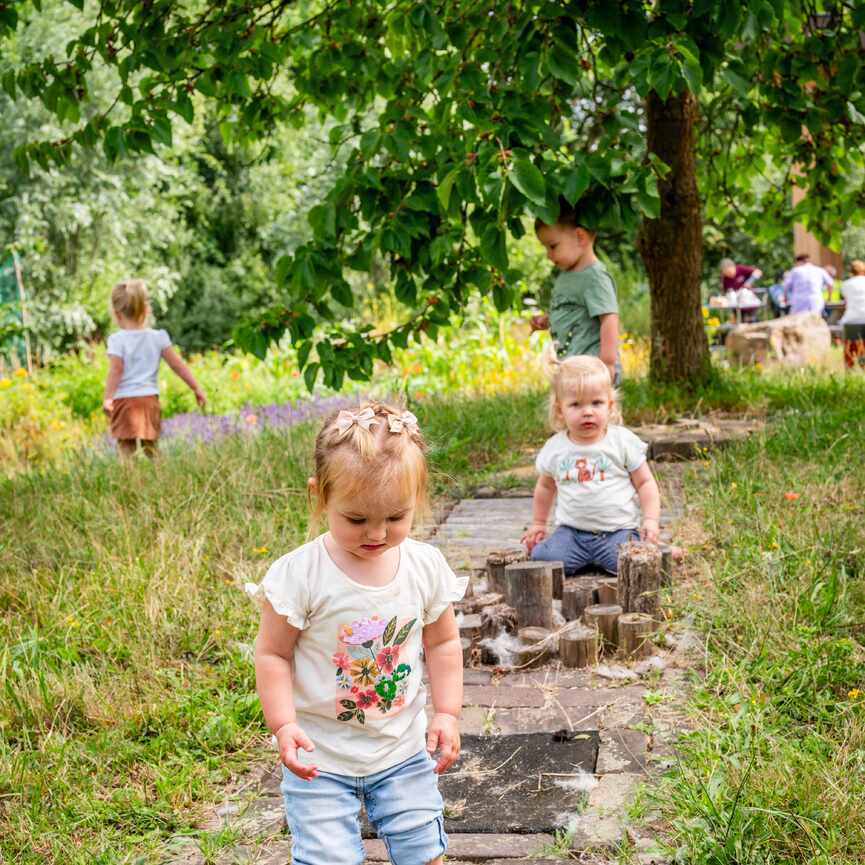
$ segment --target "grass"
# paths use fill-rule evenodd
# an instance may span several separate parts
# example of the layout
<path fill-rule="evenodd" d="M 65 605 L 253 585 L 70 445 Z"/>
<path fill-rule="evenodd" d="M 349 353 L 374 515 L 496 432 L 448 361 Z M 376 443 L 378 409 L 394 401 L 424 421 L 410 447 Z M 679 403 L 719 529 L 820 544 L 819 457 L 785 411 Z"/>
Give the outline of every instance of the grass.
<path fill-rule="evenodd" d="M 314 427 L 301 426 L 285 432 L 227 439 L 215 448 L 169 450 L 159 462 L 120 466 L 112 459 L 87 457 L 70 469 L 49 468 L 0 482 L 0 803 L 0 859 L 19 865 L 82 865 L 151 862 L 167 835 L 195 832 L 195 820 L 219 794 L 219 786 L 259 748 L 264 735 L 249 656 L 257 613 L 239 589 L 244 581 L 259 579 L 271 560 L 303 539 L 306 531 L 305 486 Z M 865 654 L 865 540 L 861 504 L 865 496 L 865 380 L 816 374 L 762 377 L 731 372 L 697 394 L 627 383 L 626 410 L 631 421 L 644 411 L 690 413 L 708 408 L 757 406 L 770 417 L 766 433 L 707 460 L 690 479 L 691 579 L 677 601 L 707 635 L 706 676 L 697 682 L 691 707 L 696 728 L 660 797 L 680 861 L 703 865 L 751 865 L 794 862 L 846 864 L 865 860 Z M 426 399 L 412 405 L 429 437 L 434 494 L 452 496 L 521 461 L 544 440 L 544 394 L 532 391 L 496 397 Z M 209 838 L 214 851 L 226 839 Z"/>

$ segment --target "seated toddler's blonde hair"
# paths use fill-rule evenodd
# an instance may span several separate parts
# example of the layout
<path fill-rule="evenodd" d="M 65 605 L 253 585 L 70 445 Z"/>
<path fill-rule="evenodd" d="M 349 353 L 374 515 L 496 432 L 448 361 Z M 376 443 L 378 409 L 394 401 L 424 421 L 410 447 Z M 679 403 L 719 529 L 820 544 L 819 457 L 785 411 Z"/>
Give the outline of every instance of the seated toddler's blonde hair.
<path fill-rule="evenodd" d="M 548 418 L 551 428 L 556 431 L 564 431 L 566 427 L 559 406 L 566 395 L 576 395 L 579 399 L 587 388 L 599 388 L 605 391 L 614 404 L 610 413 L 609 422 L 620 425 L 622 418 L 618 406 L 618 395 L 610 375 L 607 365 L 596 356 L 577 355 L 567 357 L 561 360 L 552 360 L 548 367 L 552 387 L 549 404 Z"/>

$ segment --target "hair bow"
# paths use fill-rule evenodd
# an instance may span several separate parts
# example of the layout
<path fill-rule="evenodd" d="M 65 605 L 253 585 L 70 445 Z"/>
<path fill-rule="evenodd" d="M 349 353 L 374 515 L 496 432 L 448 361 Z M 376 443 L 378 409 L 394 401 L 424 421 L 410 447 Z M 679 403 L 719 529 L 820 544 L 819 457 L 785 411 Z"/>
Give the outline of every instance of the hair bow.
<path fill-rule="evenodd" d="M 415 415 L 409 411 L 405 411 L 400 415 L 388 414 L 389 433 L 401 433 L 405 429 L 413 433 L 419 432 L 419 428 L 417 419 Z"/>
<path fill-rule="evenodd" d="M 355 424 L 369 432 L 371 427 L 378 423 L 374 412 L 371 407 L 366 407 L 362 411 L 355 413 L 348 410 L 341 410 L 337 416 L 335 424 L 340 436 L 344 436 Z"/>

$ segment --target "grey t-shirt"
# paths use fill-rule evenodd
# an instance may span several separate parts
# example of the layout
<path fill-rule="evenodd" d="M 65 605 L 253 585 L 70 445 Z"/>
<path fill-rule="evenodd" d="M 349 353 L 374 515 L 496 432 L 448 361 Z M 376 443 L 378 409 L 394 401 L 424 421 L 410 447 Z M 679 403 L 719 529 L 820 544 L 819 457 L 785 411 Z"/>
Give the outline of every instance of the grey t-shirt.
<path fill-rule="evenodd" d="M 172 344 L 166 331 L 147 328 L 139 330 L 120 330 L 108 336 L 107 353 L 120 358 L 123 362 L 123 373 L 114 396 L 118 398 L 137 396 L 158 395 L 157 373 L 163 350 Z"/>
<path fill-rule="evenodd" d="M 562 271 L 556 279 L 551 297 L 550 322 L 551 333 L 557 344 L 557 356 L 588 355 L 598 356 L 600 352 L 600 327 L 599 316 L 607 314 L 618 314 L 615 283 L 602 262 L 598 261 L 581 271 Z"/>
<path fill-rule="evenodd" d="M 626 427 L 610 424 L 604 437 L 597 442 L 584 444 L 572 441 L 565 432 L 560 432 L 548 439 L 536 458 L 538 474 L 550 476 L 555 480 L 557 493 L 555 516 L 556 525 L 566 525 L 584 531 L 601 531 L 610 532 L 622 529 L 639 527 L 641 514 L 638 497 L 629 475 L 646 461 L 647 445 Z"/>

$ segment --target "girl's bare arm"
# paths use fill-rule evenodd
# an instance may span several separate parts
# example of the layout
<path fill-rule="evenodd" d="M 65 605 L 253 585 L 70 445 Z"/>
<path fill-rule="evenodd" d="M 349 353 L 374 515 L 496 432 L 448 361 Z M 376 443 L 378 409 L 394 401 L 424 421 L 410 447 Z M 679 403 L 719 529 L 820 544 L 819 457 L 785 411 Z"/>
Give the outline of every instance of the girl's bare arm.
<path fill-rule="evenodd" d="M 445 771 L 459 756 L 460 742 L 458 720 L 462 706 L 463 690 L 463 661 L 459 633 L 452 605 L 448 607 L 437 620 L 423 628 L 424 654 L 428 671 L 434 714 L 427 731 L 427 750 L 431 753 L 438 748 L 439 756 L 435 769 L 437 773 Z"/>
<path fill-rule="evenodd" d="M 108 355 L 109 365 L 104 391 L 103 410 L 110 415 L 113 409 L 113 399 L 120 381 L 122 377 L 124 365 L 122 359 L 115 355 Z"/>
<path fill-rule="evenodd" d="M 162 356 L 168 365 L 177 376 L 188 385 L 195 395 L 198 405 L 202 407 L 206 404 L 206 398 L 190 369 L 173 347 L 170 346 L 162 351 Z"/>

